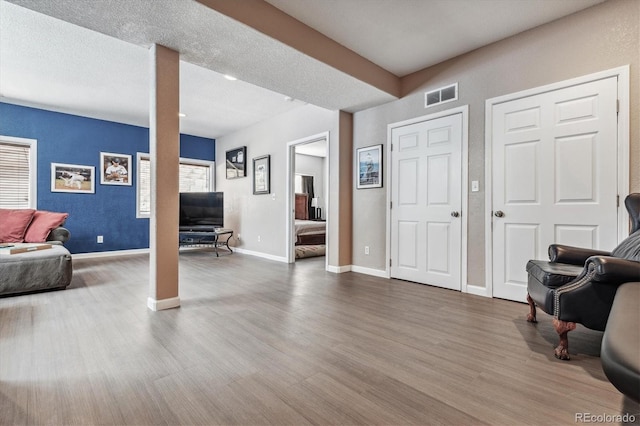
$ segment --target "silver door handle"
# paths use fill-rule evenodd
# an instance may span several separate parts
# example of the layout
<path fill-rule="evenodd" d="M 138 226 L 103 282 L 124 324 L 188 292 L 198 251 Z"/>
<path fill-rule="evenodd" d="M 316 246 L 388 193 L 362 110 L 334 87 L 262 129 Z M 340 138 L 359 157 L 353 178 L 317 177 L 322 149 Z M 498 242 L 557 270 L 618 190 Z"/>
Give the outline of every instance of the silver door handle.
<path fill-rule="evenodd" d="M 460 215 L 460 213 L 456 211 L 452 211 L 451 214 L 451 216 L 455 218 L 455 217 L 459 217 Z"/>
<path fill-rule="evenodd" d="M 494 213 L 494 216 L 500 218 L 504 217 L 504 212 L 503 212 L 499 210 Z"/>

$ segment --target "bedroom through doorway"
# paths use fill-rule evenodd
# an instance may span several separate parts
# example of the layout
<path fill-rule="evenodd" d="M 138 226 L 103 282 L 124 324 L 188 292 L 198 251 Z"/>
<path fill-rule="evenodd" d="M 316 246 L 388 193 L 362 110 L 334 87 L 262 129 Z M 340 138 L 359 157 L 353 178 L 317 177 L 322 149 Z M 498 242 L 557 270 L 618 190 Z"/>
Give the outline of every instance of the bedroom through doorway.
<path fill-rule="evenodd" d="M 292 206 L 291 223 L 292 234 L 290 252 L 290 261 L 295 262 L 311 258 L 326 257 L 327 222 L 328 174 L 327 138 L 323 137 L 302 141 L 292 146 L 291 156 L 290 181 L 292 185 L 291 202 Z"/>

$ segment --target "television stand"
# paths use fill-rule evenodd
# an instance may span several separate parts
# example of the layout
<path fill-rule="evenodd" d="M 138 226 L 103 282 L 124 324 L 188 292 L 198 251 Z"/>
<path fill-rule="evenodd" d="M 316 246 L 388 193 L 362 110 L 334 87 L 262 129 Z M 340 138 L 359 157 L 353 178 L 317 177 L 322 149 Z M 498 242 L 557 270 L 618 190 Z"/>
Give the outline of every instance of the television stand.
<path fill-rule="evenodd" d="M 217 228 L 210 231 L 201 231 L 191 230 L 179 231 L 179 247 L 190 247 L 209 246 L 214 248 L 217 257 L 219 257 L 218 247 L 226 248 L 231 254 L 233 252 L 229 245 L 229 241 L 233 235 L 233 230 L 224 228 Z"/>

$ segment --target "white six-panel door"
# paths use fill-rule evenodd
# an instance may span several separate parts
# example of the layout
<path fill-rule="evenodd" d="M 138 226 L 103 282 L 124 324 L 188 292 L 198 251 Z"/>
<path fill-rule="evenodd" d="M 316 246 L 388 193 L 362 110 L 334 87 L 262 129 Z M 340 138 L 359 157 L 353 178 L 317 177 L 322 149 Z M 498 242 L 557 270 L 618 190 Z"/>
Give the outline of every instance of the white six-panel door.
<path fill-rule="evenodd" d="M 547 259 L 548 246 L 554 243 L 610 250 L 617 244 L 617 122 L 616 111 L 617 77 L 595 81 L 494 105 L 492 112 L 492 130 L 493 296 L 518 301 L 525 301 L 527 275 L 524 267 L 529 259 Z"/>
<path fill-rule="evenodd" d="M 391 277 L 453 289 L 461 290 L 461 224 L 463 219 L 461 210 L 462 160 L 462 113 L 451 115 L 392 129 L 391 188 Z"/>

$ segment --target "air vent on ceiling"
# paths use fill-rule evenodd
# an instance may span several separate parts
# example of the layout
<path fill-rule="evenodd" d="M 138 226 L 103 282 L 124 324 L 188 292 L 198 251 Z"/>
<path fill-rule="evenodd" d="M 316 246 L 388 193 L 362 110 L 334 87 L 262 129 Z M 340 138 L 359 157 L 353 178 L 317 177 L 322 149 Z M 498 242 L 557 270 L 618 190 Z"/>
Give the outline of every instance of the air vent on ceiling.
<path fill-rule="evenodd" d="M 425 108 L 437 105 L 443 103 L 453 101 L 458 99 L 458 83 L 454 83 L 454 84 L 434 90 L 425 93 Z"/>

